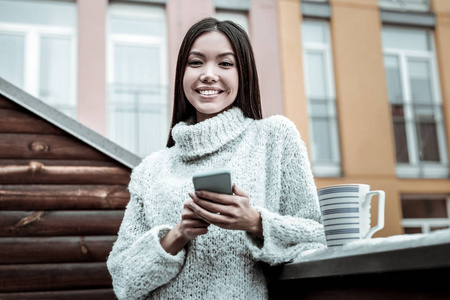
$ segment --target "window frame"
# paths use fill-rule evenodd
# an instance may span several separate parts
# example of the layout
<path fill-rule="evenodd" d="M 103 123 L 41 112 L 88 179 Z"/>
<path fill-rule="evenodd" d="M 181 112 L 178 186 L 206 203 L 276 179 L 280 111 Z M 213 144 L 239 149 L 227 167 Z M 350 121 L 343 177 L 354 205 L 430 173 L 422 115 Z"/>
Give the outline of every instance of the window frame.
<path fill-rule="evenodd" d="M 404 11 L 427 12 L 430 11 L 430 1 L 428 0 L 422 1 L 426 3 L 419 4 L 421 3 L 407 3 L 400 1 L 401 2 L 395 1 L 395 2 L 391 0 L 378 0 L 378 4 L 381 9 L 393 10 Z"/>
<path fill-rule="evenodd" d="M 169 133 L 170 111 L 169 91 L 168 90 L 169 84 L 168 77 L 169 79 L 168 52 L 168 45 L 167 28 L 165 29 L 164 36 L 160 37 L 152 36 L 146 36 L 134 34 L 112 33 L 109 24 L 112 15 L 123 17 L 142 18 L 147 18 L 152 14 L 160 16 L 158 12 L 148 9 L 144 12 L 139 8 L 144 7 L 153 7 L 164 12 L 164 16 L 166 19 L 164 9 L 161 9 L 161 5 L 155 4 L 125 3 L 119 3 L 113 2 L 109 4 L 107 20 L 107 66 L 107 95 L 108 93 L 107 101 L 108 105 L 107 112 L 107 136 L 115 141 L 116 126 L 115 117 L 116 104 L 113 100 L 112 96 L 115 82 L 114 47 L 118 45 L 125 46 L 138 46 L 157 47 L 159 51 L 161 61 L 163 62 L 159 71 L 160 84 L 162 93 L 162 97 L 166 99 L 167 112 L 165 118 L 166 122 L 160 126 L 165 129 L 166 134 L 160 142 L 164 147 Z M 140 156 L 151 154 L 149 153 L 143 154 L 139 152 L 139 141 L 140 129 L 138 124 L 134 124 L 136 136 L 134 140 L 138 142 L 133 143 L 133 149 L 128 149 Z M 139 117 L 134 122 L 139 123 Z M 166 26 L 166 21 L 163 25 Z"/>
<path fill-rule="evenodd" d="M 325 25 L 328 42 L 327 44 L 321 43 L 307 42 L 302 39 L 302 48 L 304 80 L 305 90 L 305 95 L 307 99 L 307 106 L 309 130 L 312 166 L 314 175 L 318 177 L 338 177 L 342 176 L 340 143 L 338 128 L 338 120 L 334 76 L 331 43 L 330 26 L 328 21 L 320 20 L 304 19 L 301 25 L 303 35 L 303 22 L 313 22 Z M 332 122 L 329 127 L 332 159 L 331 163 L 317 160 L 313 135 L 312 120 L 314 117 L 312 113 L 311 104 L 314 100 L 310 99 L 308 90 L 310 81 L 310 76 L 308 76 L 308 61 L 307 57 L 309 53 L 319 53 L 323 55 L 325 62 L 325 67 L 327 86 L 327 95 L 326 99 L 327 107 L 327 114 L 326 118 Z"/>
<path fill-rule="evenodd" d="M 402 195 L 402 201 L 404 200 L 409 201 L 422 200 L 425 198 L 430 201 L 443 199 L 443 197 L 446 201 L 447 214 L 447 218 L 403 218 L 402 216 L 401 224 L 403 228 L 421 228 L 422 233 L 427 233 L 431 232 L 431 227 L 444 227 L 446 226 L 450 228 L 450 195 Z"/>
<path fill-rule="evenodd" d="M 0 22 L 0 34 L 11 35 L 18 35 L 23 36 L 24 40 L 23 83 L 22 89 L 33 96 L 42 100 L 57 109 L 72 111 L 67 114 L 76 119 L 77 107 L 77 40 L 76 29 L 62 26 L 55 26 L 32 24 L 18 24 L 14 23 Z M 65 109 L 62 109 L 63 106 L 58 103 L 48 101 L 44 98 L 40 97 L 40 75 L 41 39 L 47 37 L 68 38 L 70 45 L 70 52 L 69 56 L 71 71 L 69 75 L 71 79 L 70 83 L 69 100 L 65 106 L 64 104 Z"/>
<path fill-rule="evenodd" d="M 398 177 L 405 178 L 445 178 L 449 176 L 448 162 L 444 118 L 442 110 L 442 101 L 436 54 L 435 53 L 434 35 L 432 31 L 424 29 L 416 29 L 426 31 L 430 40 L 430 51 L 407 50 L 391 48 L 383 46 L 383 59 L 387 56 L 398 58 L 402 96 L 403 94 L 401 105 L 403 105 L 404 111 L 405 127 L 409 159 L 410 163 L 402 163 L 396 162 L 396 173 Z M 429 63 L 433 110 L 433 114 L 436 124 L 440 162 L 432 162 L 420 161 L 417 131 L 414 110 L 414 103 L 412 99 L 410 83 L 409 84 L 408 61 L 412 59 L 418 59 L 427 61 Z M 404 27 L 390 26 L 383 26 L 383 28 L 396 29 L 404 30 Z M 392 105 L 391 99 L 388 99 L 390 105 Z"/>

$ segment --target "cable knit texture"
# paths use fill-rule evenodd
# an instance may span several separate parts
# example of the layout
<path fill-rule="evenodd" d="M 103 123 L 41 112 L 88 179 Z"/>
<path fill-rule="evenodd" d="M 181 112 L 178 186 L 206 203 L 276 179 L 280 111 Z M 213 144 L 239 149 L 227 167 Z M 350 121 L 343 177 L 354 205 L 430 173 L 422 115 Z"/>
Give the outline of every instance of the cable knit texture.
<path fill-rule="evenodd" d="M 119 299 L 268 299 L 266 282 L 262 269 L 264 263 L 273 265 L 293 261 L 302 251 L 325 247 L 325 238 L 319 210 L 317 194 L 305 146 L 294 124 L 285 117 L 274 116 L 259 120 L 247 119 L 239 108 L 235 107 L 200 123 L 181 122 L 172 129 L 175 146 L 156 152 L 144 159 L 142 163 L 133 170 L 129 187 L 131 199 L 127 207 L 117 240 L 106 263 L 113 279 L 114 291 Z M 159 242 L 180 220 L 184 202 L 189 199 L 188 193 L 193 191 L 192 177 L 195 173 L 209 171 L 217 169 L 230 169 L 234 183 L 249 193 L 251 204 L 261 213 L 264 241 L 243 231 L 226 230 L 211 225 L 208 233 L 190 241 L 184 249 L 174 256 L 164 251 Z"/>

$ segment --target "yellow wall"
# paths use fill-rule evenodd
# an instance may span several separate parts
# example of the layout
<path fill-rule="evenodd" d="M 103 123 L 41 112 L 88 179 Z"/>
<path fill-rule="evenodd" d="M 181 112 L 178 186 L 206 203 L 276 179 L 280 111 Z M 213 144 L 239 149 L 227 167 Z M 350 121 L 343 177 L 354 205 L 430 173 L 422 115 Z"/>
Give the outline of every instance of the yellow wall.
<path fill-rule="evenodd" d="M 380 176 L 384 178 L 395 176 L 395 165 L 394 148 L 390 118 L 390 108 L 387 99 L 387 91 L 382 51 L 380 19 L 377 0 L 358 1 L 366 5 L 356 5 L 350 0 L 331 0 L 332 16 L 330 26 L 335 74 L 336 92 L 341 142 L 343 172 L 346 176 L 353 177 Z"/>
<path fill-rule="evenodd" d="M 436 48 L 436 52 L 439 69 L 440 82 L 443 105 L 443 110 L 447 131 L 446 130 L 447 138 L 447 149 L 450 149 L 450 59 L 449 55 L 450 51 L 450 1 L 446 0 L 431 0 L 431 6 L 436 16 L 435 40 Z M 449 156 L 449 162 L 450 160 L 450 151 L 447 151 Z"/>
<path fill-rule="evenodd" d="M 278 0 L 278 14 L 280 37 L 279 46 L 280 44 L 282 79 L 283 85 L 284 111 L 284 115 L 293 121 L 297 126 L 306 144 L 309 145 L 308 117 L 306 108 L 307 102 L 305 94 L 304 84 L 302 59 L 301 24 L 300 4 L 299 0 Z"/>
<path fill-rule="evenodd" d="M 377 235 L 388 235 L 399 234 L 402 230 L 398 222 L 401 215 L 399 203 L 399 195 L 395 188 L 395 150 L 390 112 L 383 60 L 380 17 L 377 0 L 356 1 L 352 0 L 334 0 L 330 1 L 332 11 L 332 17 L 330 21 L 334 67 L 341 150 L 342 167 L 344 176 L 339 181 L 371 184 L 373 190 L 380 189 L 386 191 L 385 229 Z M 329 185 L 330 180 L 323 179 L 317 179 L 317 186 Z M 373 209 L 373 218 L 377 210 Z"/>
<path fill-rule="evenodd" d="M 396 176 L 395 148 L 390 107 L 388 97 L 383 57 L 381 34 L 382 27 L 378 0 L 330 0 L 332 15 L 330 22 L 335 82 L 343 177 L 333 178 L 316 178 L 317 188 L 329 185 L 347 183 L 367 183 L 375 190 L 380 189 L 386 191 L 385 228 L 374 236 L 386 236 L 403 234 L 401 204 L 401 194 L 450 194 L 450 179 L 401 179 Z M 308 132 L 307 102 L 304 89 L 300 24 L 301 20 L 300 0 L 278 0 L 281 62 L 282 68 L 285 115 L 295 122 L 304 139 Z M 443 106 L 447 131 L 447 142 L 450 150 L 450 56 L 450 0 L 432 0 L 432 8 L 436 15 L 437 23 L 435 30 L 436 50 L 440 75 Z M 377 210 L 376 204 L 372 212 L 373 222 L 376 221 Z"/>

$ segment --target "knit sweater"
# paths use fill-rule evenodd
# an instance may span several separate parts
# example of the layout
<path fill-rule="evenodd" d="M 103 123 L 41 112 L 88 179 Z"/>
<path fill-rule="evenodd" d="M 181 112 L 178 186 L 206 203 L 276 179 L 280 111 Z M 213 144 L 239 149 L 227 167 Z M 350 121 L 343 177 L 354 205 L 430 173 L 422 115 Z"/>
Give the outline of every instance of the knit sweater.
<path fill-rule="evenodd" d="M 318 203 L 317 193 L 305 146 L 294 124 L 285 117 L 274 116 L 259 120 L 247 119 L 239 108 L 235 107 L 199 123 L 181 122 L 171 130 L 176 145 L 152 154 L 133 170 L 129 187 L 131 198 L 126 210 L 115 244 L 106 264 L 112 276 L 114 291 L 119 299 L 268 299 L 266 282 L 262 268 L 263 263 L 273 265 L 291 261 L 305 250 L 324 247 L 325 241 Z M 250 204 L 261 213 L 264 241 L 246 232 L 237 230 L 227 230 L 211 225 L 207 234 L 190 241 L 177 255 L 168 254 L 162 247 L 159 241 L 180 221 L 184 202 L 189 198 L 188 193 L 194 190 L 192 177 L 195 173 L 209 171 L 218 169 L 229 169 L 232 173 L 232 179 L 235 184 L 249 193 Z"/>

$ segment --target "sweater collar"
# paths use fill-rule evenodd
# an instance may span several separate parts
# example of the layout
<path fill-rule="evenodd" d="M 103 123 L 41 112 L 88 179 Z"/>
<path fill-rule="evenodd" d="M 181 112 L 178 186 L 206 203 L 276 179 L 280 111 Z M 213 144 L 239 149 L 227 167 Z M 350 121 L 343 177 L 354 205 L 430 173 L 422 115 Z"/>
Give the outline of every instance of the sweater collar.
<path fill-rule="evenodd" d="M 176 124 L 172 130 L 172 135 L 175 142 L 175 147 L 179 148 L 182 160 L 188 160 L 197 158 L 214 152 L 227 143 L 239 136 L 254 119 L 245 117 L 241 109 L 237 107 L 234 107 L 213 117 L 196 124 L 192 124 L 192 120 Z"/>

